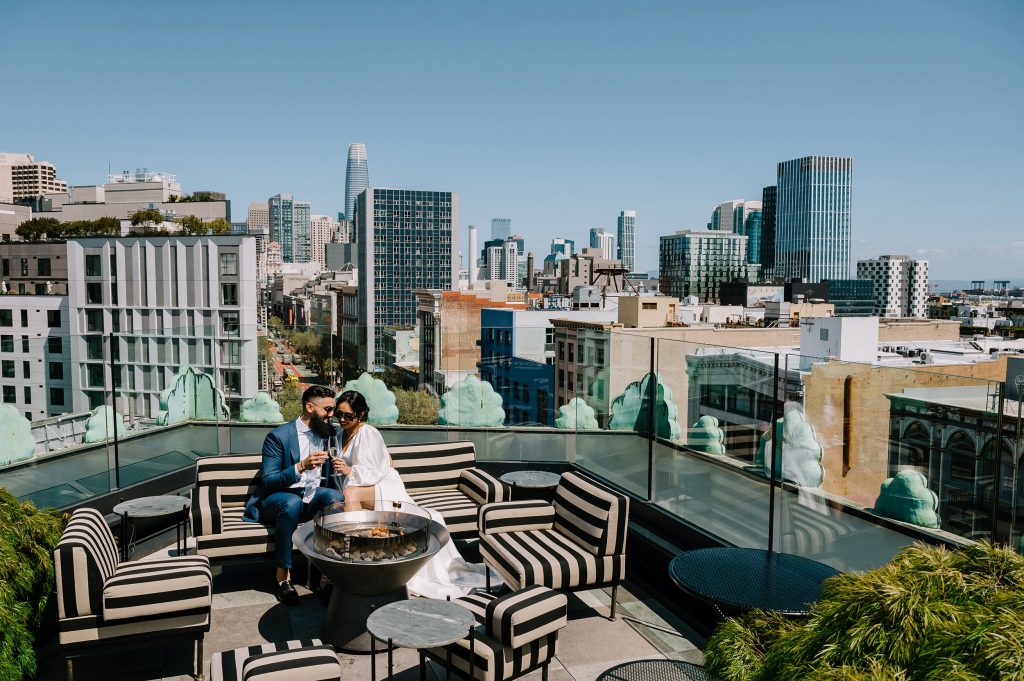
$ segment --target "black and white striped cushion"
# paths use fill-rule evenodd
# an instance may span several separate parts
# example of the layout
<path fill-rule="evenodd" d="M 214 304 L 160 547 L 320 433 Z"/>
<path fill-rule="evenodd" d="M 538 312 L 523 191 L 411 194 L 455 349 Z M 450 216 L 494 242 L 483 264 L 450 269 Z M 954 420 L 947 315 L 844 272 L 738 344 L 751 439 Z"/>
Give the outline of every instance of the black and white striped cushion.
<path fill-rule="evenodd" d="M 444 519 L 448 530 L 453 539 L 461 539 L 475 536 L 477 532 L 477 520 L 478 506 L 473 500 L 457 489 L 414 490 L 410 495 L 418 505 L 439 512 Z"/>
<path fill-rule="evenodd" d="M 460 477 L 462 472 L 475 466 L 475 449 L 473 443 L 468 441 L 394 445 L 388 447 L 393 467 L 398 471 L 407 490 L 411 494 L 416 490 L 420 490 L 458 487 Z"/>
<path fill-rule="evenodd" d="M 498 597 L 481 592 L 452 601 L 471 611 L 479 625 L 472 643 L 475 677 L 476 681 L 502 681 L 520 676 L 540 667 L 551 660 L 556 654 L 557 631 L 551 632 L 517 648 L 513 648 L 486 634 L 487 607 Z M 452 668 L 468 676 L 470 665 L 470 643 L 467 637 L 446 648 L 427 649 L 426 654 L 443 665 L 446 660 L 447 650 L 451 650 Z"/>
<path fill-rule="evenodd" d="M 482 470 L 475 468 L 461 472 L 458 485 L 459 490 L 470 498 L 478 505 L 489 503 L 506 501 L 510 499 L 510 486 Z"/>
<path fill-rule="evenodd" d="M 265 554 L 272 554 L 274 550 L 274 527 L 246 521 L 243 519 L 244 507 L 236 506 L 223 509 L 222 518 L 222 533 L 204 536 L 196 532 L 197 553 L 213 559 L 218 559 Z"/>
<path fill-rule="evenodd" d="M 91 508 L 83 508 L 75 511 L 54 550 L 54 564 L 56 577 L 59 619 L 99 615 L 102 610 L 102 595 L 105 582 L 114 574 L 119 562 L 116 544 L 108 525 L 100 512 Z"/>
<path fill-rule="evenodd" d="M 563 474 L 556 491 L 554 501 L 555 515 L 554 528 L 596 556 L 624 554 L 627 528 L 629 503 L 628 498 L 574 472 L 568 472 Z"/>
<path fill-rule="evenodd" d="M 280 651 L 286 651 L 312 648 L 324 645 L 319 639 L 310 639 L 306 640 L 294 640 L 269 643 L 238 648 L 214 654 L 211 658 L 210 677 L 211 681 L 243 681 L 243 665 L 250 658 Z"/>
<path fill-rule="evenodd" d="M 244 521 L 242 517 L 246 501 L 257 490 L 261 476 L 262 455 L 246 455 L 207 456 L 196 461 L 196 486 L 192 492 L 192 523 L 198 553 L 214 559 L 221 559 L 274 553 L 273 528 Z"/>
<path fill-rule="evenodd" d="M 210 608 L 212 595 L 212 576 L 206 556 L 182 556 L 163 559 L 121 564 L 110 579 L 104 584 L 102 614 L 104 622 L 173 614 Z"/>
<path fill-rule="evenodd" d="M 337 681 L 341 675 L 341 666 L 333 649 L 329 645 L 309 648 L 272 652 L 251 657 L 244 662 L 242 677 L 243 681 Z"/>
<path fill-rule="evenodd" d="M 625 554 L 597 556 L 555 529 L 489 533 L 480 533 L 480 552 L 486 563 L 495 569 L 512 589 L 516 590 L 526 586 L 538 584 L 557 589 L 573 589 L 583 586 L 608 586 L 620 582 L 625 574 Z"/>
<path fill-rule="evenodd" d="M 479 511 L 479 530 L 481 534 L 537 529 L 553 529 L 555 518 L 555 509 L 550 503 L 539 500 L 523 500 L 482 505 Z"/>
<path fill-rule="evenodd" d="M 486 608 L 486 633 L 512 648 L 517 648 L 558 630 L 567 624 L 567 599 L 565 595 L 539 585 L 534 585 L 491 601 Z"/>

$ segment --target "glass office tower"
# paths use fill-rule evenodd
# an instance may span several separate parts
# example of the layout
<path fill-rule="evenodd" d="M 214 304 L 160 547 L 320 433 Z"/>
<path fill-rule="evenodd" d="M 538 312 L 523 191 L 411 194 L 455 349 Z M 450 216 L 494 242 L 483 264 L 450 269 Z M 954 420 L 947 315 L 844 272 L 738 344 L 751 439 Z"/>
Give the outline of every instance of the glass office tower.
<path fill-rule="evenodd" d="M 620 212 L 618 219 L 617 232 L 618 258 L 621 262 L 623 268 L 630 272 L 634 270 L 635 261 L 636 225 L 636 210 L 625 210 Z"/>
<path fill-rule="evenodd" d="M 849 278 L 851 226 L 851 173 L 852 159 L 846 157 L 808 156 L 778 164 L 775 245 L 775 276 L 785 279 L 801 278 L 809 282 L 818 282 L 824 279 L 845 279 Z"/>
<path fill-rule="evenodd" d="M 357 196 L 370 186 L 369 179 L 367 158 L 365 144 L 355 143 L 349 145 L 348 154 L 345 191 L 346 199 L 346 218 L 352 220 L 355 201 Z"/>
<path fill-rule="evenodd" d="M 507 218 L 492 218 L 491 223 L 491 240 L 499 240 L 503 242 L 509 238 L 512 234 L 511 219 Z"/>
<path fill-rule="evenodd" d="M 272 196 L 268 201 L 268 208 L 271 240 L 280 244 L 282 251 L 282 262 L 297 263 L 307 262 L 311 259 L 310 202 L 295 200 L 289 192 Z"/>
<path fill-rule="evenodd" d="M 770 279 L 773 275 L 775 260 L 776 207 L 776 186 L 763 187 L 762 200 L 761 233 L 760 248 L 760 262 L 762 266 L 762 277 L 766 280 Z"/>
<path fill-rule="evenodd" d="M 457 287 L 459 263 L 456 225 L 458 221 L 458 193 L 446 192 L 367 188 L 357 198 L 354 211 L 356 240 L 360 245 L 358 268 L 358 320 L 366 339 L 359 350 L 359 368 L 372 371 L 385 369 L 385 355 L 382 340 L 386 326 L 414 326 L 417 322 L 415 289 L 450 290 Z"/>

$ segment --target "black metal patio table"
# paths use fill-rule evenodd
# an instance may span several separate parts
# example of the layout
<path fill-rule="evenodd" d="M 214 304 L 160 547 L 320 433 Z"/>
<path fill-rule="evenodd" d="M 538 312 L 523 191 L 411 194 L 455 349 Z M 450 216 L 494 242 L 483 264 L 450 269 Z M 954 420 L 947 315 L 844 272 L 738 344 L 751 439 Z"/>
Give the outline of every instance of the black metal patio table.
<path fill-rule="evenodd" d="M 794 555 L 749 548 L 723 547 L 688 551 L 675 557 L 669 565 L 670 577 L 681 589 L 719 608 L 739 610 L 764 609 L 792 616 L 807 615 L 813 603 L 820 599 L 822 582 L 826 579 L 839 574 L 837 570 L 820 562 Z"/>
<path fill-rule="evenodd" d="M 715 681 L 716 678 L 697 665 L 681 661 L 665 659 L 648 659 L 624 663 L 605 671 L 598 677 L 598 681 Z"/>

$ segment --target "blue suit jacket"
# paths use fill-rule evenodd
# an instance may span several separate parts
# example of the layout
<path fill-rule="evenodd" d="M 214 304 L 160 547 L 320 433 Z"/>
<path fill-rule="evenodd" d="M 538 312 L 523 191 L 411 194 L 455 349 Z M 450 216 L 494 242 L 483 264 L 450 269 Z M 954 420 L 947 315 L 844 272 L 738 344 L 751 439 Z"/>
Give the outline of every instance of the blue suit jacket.
<path fill-rule="evenodd" d="M 260 484 L 247 501 L 243 519 L 253 522 L 260 522 L 262 500 L 273 493 L 287 489 L 300 480 L 300 476 L 295 469 L 300 457 L 300 450 L 296 420 L 291 420 L 277 427 L 266 436 L 262 451 L 261 476 Z M 324 465 L 323 473 L 326 478 L 321 484 L 331 485 L 332 463 L 329 457 Z"/>

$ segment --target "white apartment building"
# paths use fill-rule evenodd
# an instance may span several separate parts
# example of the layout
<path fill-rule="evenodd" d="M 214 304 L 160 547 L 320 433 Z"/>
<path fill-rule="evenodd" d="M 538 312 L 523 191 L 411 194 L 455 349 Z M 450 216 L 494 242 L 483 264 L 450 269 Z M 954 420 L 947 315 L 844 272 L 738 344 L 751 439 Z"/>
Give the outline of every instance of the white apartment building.
<path fill-rule="evenodd" d="M 234 414 L 242 399 L 253 396 L 259 387 L 257 337 L 256 240 L 249 236 L 233 235 L 229 236 L 179 236 L 75 239 L 68 241 L 68 320 L 72 392 L 67 411 L 82 412 L 110 402 L 109 390 L 115 391 L 115 409 L 129 418 L 156 418 L 160 410 L 160 393 L 171 384 L 178 371 L 188 364 L 214 377 L 218 388 L 224 393 Z"/>
<path fill-rule="evenodd" d="M 71 411 L 72 397 L 72 374 L 69 354 L 68 297 L 54 295 L 4 295 L 0 299 L 0 401 L 14 407 L 31 422 Z"/>
<path fill-rule="evenodd" d="M 0 152 L 0 203 L 12 203 L 17 200 L 41 197 L 48 193 L 67 192 L 67 183 L 56 177 L 56 170 L 54 164 L 44 161 L 36 161 L 31 154 L 23 153 Z"/>
<path fill-rule="evenodd" d="M 875 307 L 874 314 L 880 317 L 908 317 L 927 318 L 927 300 L 929 288 L 928 277 L 928 261 L 911 259 L 907 256 L 893 255 L 882 255 L 878 259 L 857 261 L 857 278 L 872 280 L 874 284 Z"/>
<path fill-rule="evenodd" d="M 606 260 L 610 260 L 614 259 L 616 255 L 615 247 L 615 235 L 600 228 L 591 228 L 590 233 L 590 247 L 600 249 L 602 258 Z"/>
<path fill-rule="evenodd" d="M 326 215 L 310 215 L 311 261 L 319 263 L 322 270 L 326 269 L 326 244 L 331 242 L 338 229 L 338 221 Z"/>

